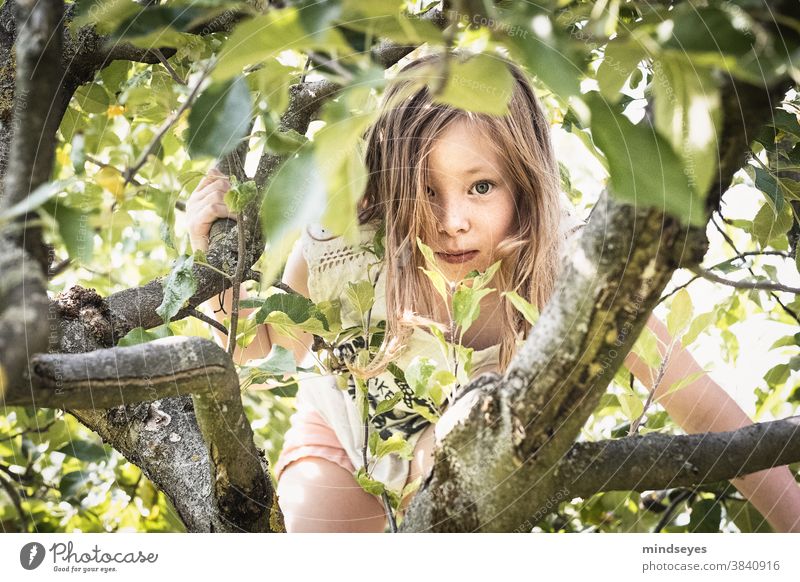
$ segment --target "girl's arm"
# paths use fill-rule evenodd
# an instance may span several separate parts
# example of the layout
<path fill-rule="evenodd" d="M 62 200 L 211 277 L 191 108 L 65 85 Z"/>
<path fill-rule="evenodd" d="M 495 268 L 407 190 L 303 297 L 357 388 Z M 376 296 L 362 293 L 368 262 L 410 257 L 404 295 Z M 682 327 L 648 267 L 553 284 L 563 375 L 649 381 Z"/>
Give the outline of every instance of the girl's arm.
<path fill-rule="evenodd" d="M 752 424 L 752 420 L 726 392 L 704 372 L 692 355 L 677 342 L 669 358 L 663 377 L 654 394 L 654 401 L 661 403 L 673 419 L 688 433 L 719 432 L 734 430 Z M 740 478 L 731 479 L 731 483 L 756 507 L 777 532 L 800 532 L 800 488 L 786 465 L 753 473 Z M 656 374 L 632 351 L 625 359 L 625 365 L 649 390 L 653 390 L 653 378 Z M 673 339 L 662 322 L 652 314 L 647 325 L 661 341 L 659 347 L 663 356 Z M 702 373 L 696 381 L 668 395 L 663 394 L 678 380 L 696 373 Z"/>
<path fill-rule="evenodd" d="M 309 352 L 313 341 L 313 336 L 306 332 L 299 332 L 297 340 L 280 334 L 267 323 L 257 325 L 255 338 L 242 350 L 239 346 L 235 346 L 233 358 L 240 366 L 252 359 L 265 358 L 270 352 L 274 343 L 294 352 L 296 363 L 302 362 Z M 303 296 L 308 297 L 308 269 L 299 240 L 293 248 L 287 260 L 281 281 Z M 228 288 L 224 293 L 221 307 L 218 296 L 211 298 L 208 303 L 214 311 L 214 316 L 221 322 L 230 315 L 232 308 L 232 288 Z M 240 308 L 239 313 L 239 321 L 243 322 L 257 308 Z M 220 331 L 213 327 L 214 332 L 222 346 L 226 345 L 227 337 Z M 240 288 L 240 300 L 248 297 L 244 283 Z M 219 308 L 224 306 L 224 311 Z"/>

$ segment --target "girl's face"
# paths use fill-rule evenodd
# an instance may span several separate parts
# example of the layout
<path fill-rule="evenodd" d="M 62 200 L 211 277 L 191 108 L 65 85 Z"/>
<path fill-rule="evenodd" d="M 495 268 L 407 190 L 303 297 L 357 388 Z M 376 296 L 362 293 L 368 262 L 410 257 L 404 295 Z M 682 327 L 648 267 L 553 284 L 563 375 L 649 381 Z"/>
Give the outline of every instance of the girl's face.
<path fill-rule="evenodd" d="M 513 233 L 517 220 L 512 183 L 490 139 L 467 121 L 460 119 L 451 123 L 433 143 L 428 160 L 427 184 L 434 213 L 438 220 L 436 241 L 423 241 L 435 251 L 439 267 L 450 280 L 460 280 L 473 269 L 484 270 L 495 261 L 494 250 L 499 242 Z"/>

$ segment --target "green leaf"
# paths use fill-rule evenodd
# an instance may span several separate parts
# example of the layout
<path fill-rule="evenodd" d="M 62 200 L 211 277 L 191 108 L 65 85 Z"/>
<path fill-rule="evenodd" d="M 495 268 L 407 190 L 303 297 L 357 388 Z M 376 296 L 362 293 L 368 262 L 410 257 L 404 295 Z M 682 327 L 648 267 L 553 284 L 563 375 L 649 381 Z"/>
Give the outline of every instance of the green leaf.
<path fill-rule="evenodd" d="M 770 369 L 764 376 L 764 380 L 770 387 L 774 388 L 782 386 L 788 380 L 791 370 L 789 365 L 785 364 L 778 364 Z"/>
<path fill-rule="evenodd" d="M 677 338 L 688 326 L 692 320 L 693 312 L 693 307 L 691 297 L 685 288 L 679 290 L 673 297 L 670 304 L 670 311 L 667 317 L 667 325 L 668 331 L 672 336 Z"/>
<path fill-rule="evenodd" d="M 265 319 L 263 323 L 269 324 L 275 328 L 278 333 L 291 337 L 293 331 L 305 332 L 320 336 L 330 341 L 337 334 L 326 330 L 321 320 L 315 317 L 311 317 L 304 321 L 300 322 L 293 321 L 287 314 L 280 311 L 272 311 Z"/>
<path fill-rule="evenodd" d="M 474 354 L 474 348 L 464 346 L 457 343 L 456 344 L 452 344 L 459 366 L 457 370 L 457 380 L 462 386 L 468 383 L 472 374 L 473 370 L 472 358 Z"/>
<path fill-rule="evenodd" d="M 481 299 L 496 290 L 492 289 L 473 289 L 460 284 L 453 296 L 453 317 L 457 325 L 462 328 L 462 333 L 467 331 L 480 315 L 480 303 Z"/>
<path fill-rule="evenodd" d="M 193 256 L 180 256 L 176 261 L 168 277 L 161 281 L 163 289 L 163 298 L 161 303 L 156 309 L 157 314 L 162 317 L 165 323 L 169 323 L 172 318 L 184 305 L 187 300 L 193 296 L 197 288 L 197 281 L 192 271 L 193 265 Z"/>
<path fill-rule="evenodd" d="M 46 210 L 53 215 L 58 225 L 58 231 L 71 259 L 77 263 L 87 265 L 91 262 L 94 248 L 94 231 L 89 222 L 89 215 L 76 208 L 69 207 L 58 199 L 43 205 Z"/>
<path fill-rule="evenodd" d="M 441 406 L 452 390 L 455 386 L 456 382 L 456 377 L 448 370 L 438 370 L 431 375 L 428 391 L 428 396 L 436 406 Z"/>
<path fill-rule="evenodd" d="M 335 233 L 340 234 L 353 243 L 359 242 L 359 235 L 357 205 L 364 195 L 368 173 L 361 150 L 362 136 L 375 119 L 378 112 L 374 107 L 364 110 L 363 99 L 358 98 L 359 93 L 370 86 L 382 84 L 384 80 L 382 71 L 379 82 L 368 74 L 360 76 L 353 81 L 354 86 L 338 99 L 327 103 L 322 113 L 322 120 L 326 123 L 314 136 L 315 149 L 314 153 L 327 187 L 327 206 L 321 223 Z"/>
<path fill-rule="evenodd" d="M 108 460 L 109 455 L 102 445 L 82 440 L 73 440 L 73 441 L 61 447 L 57 452 L 88 462 L 96 462 Z"/>
<path fill-rule="evenodd" d="M 761 246 L 765 247 L 769 245 L 778 238 L 786 234 L 792 226 L 794 219 L 790 204 L 786 204 L 778 214 L 775 213 L 769 204 L 764 204 L 753 219 L 752 228 L 752 233 Z"/>
<path fill-rule="evenodd" d="M 437 292 L 442 298 L 443 300 L 447 301 L 449 293 L 448 289 L 449 287 L 448 283 L 444 276 L 439 272 L 426 269 L 419 267 L 429 279 Z"/>
<path fill-rule="evenodd" d="M 355 475 L 357 481 L 364 491 L 373 495 L 379 496 L 384 492 L 385 488 L 383 483 L 372 478 L 368 475 L 365 468 L 361 466 L 358 470 Z"/>
<path fill-rule="evenodd" d="M 277 344 L 273 344 L 267 357 L 254 368 L 272 375 L 276 375 L 293 374 L 297 372 L 297 366 L 293 352 Z"/>
<path fill-rule="evenodd" d="M 691 505 L 690 520 L 688 527 L 688 532 L 693 533 L 714 533 L 719 532 L 721 519 L 721 504 L 713 499 L 698 499 Z"/>
<path fill-rule="evenodd" d="M 669 213 L 691 225 L 700 226 L 706 223 L 703 197 L 695 193 L 684 171 L 682 162 L 669 143 L 652 129 L 642 124 L 634 125 L 623 115 L 612 109 L 595 93 L 586 96 L 592 112 L 592 137 L 608 159 L 613 193 L 619 198 L 639 207 L 655 207 Z"/>
<path fill-rule="evenodd" d="M 628 391 L 617 395 L 622 410 L 627 419 L 633 421 L 639 418 L 642 414 L 644 410 L 643 402 L 639 396 L 633 393 Z"/>
<path fill-rule="evenodd" d="M 71 26 L 74 35 L 79 27 L 92 24 L 100 34 L 108 34 L 115 31 L 117 27 L 129 17 L 141 12 L 142 6 L 131 0 L 76 0 L 75 16 Z"/>
<path fill-rule="evenodd" d="M 426 406 L 414 403 L 411 409 L 427 420 L 432 423 L 435 423 L 439 421 L 439 415 L 432 411 Z"/>
<path fill-rule="evenodd" d="M 413 457 L 413 446 L 398 433 L 393 433 L 388 440 L 379 439 L 376 444 L 375 451 L 375 457 L 379 459 L 389 454 L 395 454 L 405 460 L 411 460 Z"/>
<path fill-rule="evenodd" d="M 59 484 L 59 488 L 62 498 L 66 499 L 75 498 L 91 484 L 91 472 L 84 470 L 79 470 L 64 474 L 61 478 Z"/>
<path fill-rule="evenodd" d="M 560 34 L 558 24 L 551 23 L 552 31 L 541 36 L 535 34 L 533 38 L 527 34 L 512 34 L 504 35 L 503 39 L 511 54 L 517 61 L 521 62 L 545 84 L 565 102 L 572 96 L 580 94 L 579 76 L 575 74 L 576 66 L 582 68 L 582 63 L 585 59 L 585 52 L 586 44 L 575 43 L 564 34 Z"/>
<path fill-rule="evenodd" d="M 438 265 L 433 252 L 431 248 L 424 243 L 422 241 L 418 236 L 416 239 L 417 245 L 426 261 L 427 264 L 430 268 L 438 271 Z"/>
<path fill-rule="evenodd" d="M 206 88 L 192 107 L 188 119 L 188 148 L 191 156 L 222 157 L 236 148 L 248 133 L 252 110 L 250 91 L 244 77 L 238 76 L 232 80 L 214 84 Z"/>
<path fill-rule="evenodd" d="M 717 141 L 721 128 L 719 91 L 710 70 L 697 67 L 685 54 L 671 51 L 660 55 L 653 65 L 654 76 L 653 87 L 655 118 L 655 125 L 660 135 L 666 138 L 683 161 L 684 170 L 699 200 L 704 197 L 717 173 Z"/>
<path fill-rule="evenodd" d="M 642 359 L 648 367 L 656 371 L 660 366 L 662 357 L 658 347 L 659 341 L 657 337 L 649 327 L 644 327 L 639 337 L 631 350 Z"/>
<path fill-rule="evenodd" d="M 349 281 L 344 292 L 345 297 L 353 308 L 359 315 L 363 316 L 372 308 L 374 301 L 374 289 L 371 283 L 367 280 L 361 280 L 355 283 Z"/>
<path fill-rule="evenodd" d="M 666 392 L 659 397 L 659 399 L 666 395 L 671 394 L 678 391 L 696 381 L 706 373 L 704 370 L 699 372 L 695 372 L 678 380 L 671 385 Z"/>
<path fill-rule="evenodd" d="M 321 301 L 315 305 L 317 312 L 321 314 L 327 323 L 327 326 L 330 331 L 339 331 L 341 328 L 341 300 L 337 298 L 331 300 Z"/>
<path fill-rule="evenodd" d="M 314 303 L 309 299 L 297 293 L 290 293 L 278 292 L 271 295 L 264 300 L 259 311 L 256 315 L 256 322 L 261 323 L 274 311 L 279 311 L 284 313 L 295 323 L 301 323 L 314 316 L 315 312 Z"/>
<path fill-rule="evenodd" d="M 318 220 L 326 203 L 326 185 L 309 148 L 303 150 L 296 156 L 283 163 L 270 181 L 261 206 L 261 222 L 265 240 L 270 246 L 282 240 L 285 235 Z"/>
<path fill-rule="evenodd" d="M 299 10 L 294 7 L 279 9 L 272 7 L 266 14 L 245 20 L 234 29 L 223 46 L 216 66 L 212 74 L 212 80 L 223 81 L 239 74 L 249 65 L 256 64 L 276 56 L 283 51 L 292 50 L 301 51 L 311 49 L 319 49 L 326 52 L 339 51 L 341 56 L 351 53 L 352 49 L 338 30 L 327 22 L 322 24 L 320 30 L 307 30 L 301 20 Z"/>
<path fill-rule="evenodd" d="M 699 7 L 695 5 L 678 5 L 672 14 L 673 24 L 671 29 L 672 35 L 665 44 L 667 48 L 672 48 L 683 53 L 702 53 L 743 55 L 751 49 L 754 39 L 747 31 L 743 30 L 741 25 L 733 26 L 732 11 L 724 11 L 715 7 Z"/>
<path fill-rule="evenodd" d="M 257 198 L 258 194 L 258 189 L 254 180 L 250 180 L 240 183 L 236 180 L 235 176 L 231 176 L 231 188 L 224 194 L 224 202 L 234 212 L 240 212 L 251 202 Z"/>
<path fill-rule="evenodd" d="M 493 278 L 501 266 L 503 260 L 498 260 L 487 268 L 484 272 L 478 274 L 474 277 L 474 281 L 472 285 L 472 289 L 480 289 L 486 286 Z"/>
<path fill-rule="evenodd" d="M 772 533 L 773 531 L 765 517 L 748 501 L 729 498 L 725 500 L 726 514 L 739 529 L 741 533 Z"/>
<path fill-rule="evenodd" d="M 502 60 L 487 54 L 477 54 L 463 61 L 451 60 L 449 73 L 443 88 L 439 94 L 434 95 L 435 102 L 448 104 L 463 110 L 494 115 L 506 115 L 508 111 L 508 104 L 514 89 L 514 79 Z M 434 76 L 431 82 L 435 85 L 440 80 Z"/>
<path fill-rule="evenodd" d="M 500 294 L 510 300 L 512 304 L 532 326 L 536 324 L 540 315 L 537 308 L 515 292 L 511 291 L 507 291 Z"/>
<path fill-rule="evenodd" d="M 168 325 L 166 324 L 147 330 L 141 327 L 134 328 L 129 332 L 116 344 L 121 347 L 136 345 L 162 338 L 172 336 L 173 334 Z"/>
<path fill-rule="evenodd" d="M 398 391 L 390 398 L 383 400 L 377 404 L 374 415 L 375 416 L 391 411 L 403 398 L 403 393 L 400 391 Z"/>
<path fill-rule="evenodd" d="M 616 102 L 621 96 L 620 92 L 628 79 L 641 61 L 646 58 L 647 53 L 641 42 L 627 37 L 620 37 L 609 42 L 606 46 L 604 56 L 596 75 L 599 89 L 603 96 L 611 102 Z"/>
<path fill-rule="evenodd" d="M 7 209 L 3 209 L 0 213 L 0 226 L 9 222 L 15 218 L 42 206 L 53 197 L 68 187 L 74 180 L 70 179 L 65 181 L 48 182 L 39 186 L 24 199 Z M 55 212 L 47 210 L 52 214 Z"/>
<path fill-rule="evenodd" d="M 687 347 L 693 343 L 697 338 L 699 334 L 707 329 L 716 321 L 717 314 L 716 309 L 697 316 L 692 322 L 687 332 L 682 336 L 681 341 L 683 347 Z"/>
<path fill-rule="evenodd" d="M 96 83 L 89 84 L 80 86 L 75 92 L 74 97 L 75 100 L 85 112 L 92 114 L 101 114 L 106 113 L 110 104 L 109 96 L 104 87 Z"/>
<path fill-rule="evenodd" d="M 423 356 L 416 356 L 404 370 L 406 382 L 414 391 L 416 396 L 426 397 L 429 390 L 430 379 L 437 367 L 433 360 Z"/>

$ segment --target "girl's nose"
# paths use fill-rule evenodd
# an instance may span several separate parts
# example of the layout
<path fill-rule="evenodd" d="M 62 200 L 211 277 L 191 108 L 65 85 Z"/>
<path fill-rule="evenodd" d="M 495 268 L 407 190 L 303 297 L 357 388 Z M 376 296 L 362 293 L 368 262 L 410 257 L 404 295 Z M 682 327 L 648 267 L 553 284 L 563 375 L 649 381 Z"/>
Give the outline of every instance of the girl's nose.
<path fill-rule="evenodd" d="M 464 203 L 451 202 L 445 204 L 440 210 L 439 227 L 442 232 L 452 237 L 468 231 L 470 226 L 470 221 Z"/>

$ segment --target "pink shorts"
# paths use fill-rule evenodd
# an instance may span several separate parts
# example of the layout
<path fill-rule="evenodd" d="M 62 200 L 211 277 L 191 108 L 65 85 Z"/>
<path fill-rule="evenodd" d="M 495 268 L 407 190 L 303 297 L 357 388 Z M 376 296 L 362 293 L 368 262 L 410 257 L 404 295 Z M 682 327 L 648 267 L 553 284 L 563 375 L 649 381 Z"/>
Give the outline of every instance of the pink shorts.
<path fill-rule="evenodd" d="M 285 434 L 283 447 L 274 468 L 275 477 L 277 482 L 285 468 L 294 461 L 308 457 L 316 457 L 328 460 L 347 470 L 351 474 L 355 472 L 355 468 L 330 425 L 324 420 L 320 414 L 312 410 L 298 410 L 290 417 L 290 427 Z"/>

